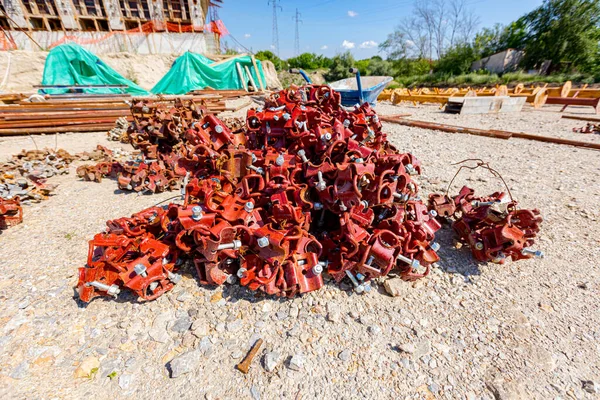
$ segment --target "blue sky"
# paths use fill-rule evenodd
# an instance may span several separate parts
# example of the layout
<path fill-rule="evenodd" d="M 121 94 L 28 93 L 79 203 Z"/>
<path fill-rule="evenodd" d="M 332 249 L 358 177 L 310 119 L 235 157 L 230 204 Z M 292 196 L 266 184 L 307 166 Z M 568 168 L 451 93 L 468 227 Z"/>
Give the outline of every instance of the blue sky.
<path fill-rule="evenodd" d="M 278 19 L 280 50 L 280 57 L 287 58 L 294 56 L 295 27 L 293 17 L 297 8 L 301 14 L 300 35 L 300 51 L 323 54 L 329 57 L 346 50 L 343 45 L 346 40 L 346 47 L 353 43 L 352 53 L 359 59 L 371 57 L 379 52 L 375 44 L 384 41 L 388 33 L 392 32 L 401 19 L 411 13 L 413 0 L 308 0 L 304 1 L 280 0 L 282 11 L 278 9 Z M 265 49 L 269 49 L 272 43 L 272 9 L 267 0 L 252 1 L 242 0 L 225 0 L 223 6 L 219 11 L 219 16 L 235 39 L 254 52 Z M 479 28 L 497 23 L 508 23 L 542 4 L 542 0 L 467 0 L 469 4 L 481 21 Z M 233 48 L 240 47 L 230 38 L 226 38 L 227 43 Z"/>

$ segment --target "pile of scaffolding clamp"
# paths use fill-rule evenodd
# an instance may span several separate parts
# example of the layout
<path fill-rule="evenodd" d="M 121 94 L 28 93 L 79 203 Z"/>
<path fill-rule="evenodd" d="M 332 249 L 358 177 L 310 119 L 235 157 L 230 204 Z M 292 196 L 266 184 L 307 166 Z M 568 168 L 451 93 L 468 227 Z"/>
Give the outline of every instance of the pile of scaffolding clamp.
<path fill-rule="evenodd" d="M 392 270 L 408 281 L 427 276 L 431 265 L 439 260 L 434 235 L 441 225 L 418 196 L 418 186 L 412 177 L 420 173 L 420 163 L 413 155 L 399 152 L 387 140 L 378 117 L 367 103 L 349 110 L 341 106 L 339 95 L 327 86 L 308 86 L 289 88 L 271 96 L 262 109 L 248 110 L 245 128 L 234 132 L 213 115 L 205 115 L 192 103 L 177 102 L 172 108 L 156 107 L 150 103 L 136 103 L 132 109 L 134 120 L 130 134 L 133 144 L 143 152 L 144 160 L 119 169 L 117 176 L 120 187 L 132 190 L 160 190 L 174 187 L 182 181 L 183 203 L 151 207 L 130 217 L 107 221 L 107 230 L 90 241 L 87 265 L 80 269 L 78 291 L 81 301 L 88 302 L 96 296 L 118 295 L 125 287 L 144 300 L 152 300 L 169 290 L 181 279 L 180 270 L 185 263 L 194 263 L 201 284 L 216 285 L 238 281 L 242 286 L 277 296 L 291 296 L 316 290 L 324 285 L 323 275 L 328 274 L 337 282 L 348 278 L 358 293 L 370 291 L 369 280 L 386 275 Z"/>

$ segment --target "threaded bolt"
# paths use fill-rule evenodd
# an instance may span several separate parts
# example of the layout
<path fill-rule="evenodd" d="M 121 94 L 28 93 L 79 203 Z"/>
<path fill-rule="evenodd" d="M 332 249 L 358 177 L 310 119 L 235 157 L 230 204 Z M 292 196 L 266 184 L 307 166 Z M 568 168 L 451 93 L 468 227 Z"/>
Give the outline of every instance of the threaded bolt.
<path fill-rule="evenodd" d="M 229 243 L 225 243 L 218 245 L 217 250 L 224 250 L 231 249 L 235 250 L 240 248 L 242 245 L 241 241 L 239 240 L 233 240 L 233 242 Z"/>
<path fill-rule="evenodd" d="M 86 286 L 91 286 L 103 291 L 112 296 L 115 297 L 120 293 L 120 290 L 118 286 L 114 284 L 110 286 L 97 281 L 94 281 L 86 283 Z"/>
<path fill-rule="evenodd" d="M 301 159 L 303 163 L 307 163 L 308 161 L 307 157 L 306 156 L 305 150 L 301 149 L 299 150 L 298 150 L 297 154 Z"/>
<path fill-rule="evenodd" d="M 475 245 L 475 249 L 480 251 L 484 249 L 484 244 L 481 242 L 477 242 Z"/>
<path fill-rule="evenodd" d="M 254 209 L 254 204 L 251 202 L 247 202 L 244 206 L 244 210 L 249 213 L 253 211 Z"/>
<path fill-rule="evenodd" d="M 413 268 L 417 268 L 420 266 L 420 262 L 419 261 L 415 259 L 411 259 L 400 254 L 396 258 L 403 262 L 408 264 Z"/>
<path fill-rule="evenodd" d="M 220 125 L 216 125 L 214 129 L 215 131 L 216 132 L 220 134 L 221 132 L 222 134 L 224 130 L 223 127 Z"/>
<path fill-rule="evenodd" d="M 327 142 L 331 140 L 332 139 L 332 135 L 328 132 L 322 135 L 321 136 L 321 140 Z"/>
<path fill-rule="evenodd" d="M 257 167 L 253 165 L 248 165 L 247 168 L 251 170 L 252 170 L 258 174 L 262 175 L 264 174 L 264 170 L 260 167 Z"/>
<path fill-rule="evenodd" d="M 326 183 L 323 178 L 323 175 L 321 171 L 318 171 L 317 174 L 318 178 L 318 182 L 316 186 L 315 186 L 318 191 L 322 191 L 326 189 Z"/>
<path fill-rule="evenodd" d="M 349 119 L 345 119 L 343 122 L 343 126 L 346 128 L 348 128 L 350 125 L 350 121 Z"/>
<path fill-rule="evenodd" d="M 147 269 L 145 265 L 141 264 L 136 264 L 134 267 L 134 271 L 136 275 L 139 275 L 143 277 L 147 277 Z"/>
<path fill-rule="evenodd" d="M 244 278 L 247 271 L 247 269 L 245 268 L 239 268 L 236 274 L 238 278 L 242 279 L 243 278 Z"/>
<path fill-rule="evenodd" d="M 180 274 L 172 273 L 174 272 L 169 271 L 167 274 L 169 280 L 175 284 L 179 283 L 181 281 L 182 277 Z"/>
<path fill-rule="evenodd" d="M 312 270 L 313 274 L 318 275 L 322 274 L 324 269 L 322 265 L 319 263 L 314 266 L 313 266 Z"/>
<path fill-rule="evenodd" d="M 524 255 L 532 255 L 533 257 L 542 259 L 544 258 L 544 254 L 543 252 L 539 250 L 535 250 L 530 248 L 523 248 L 521 252 Z"/>
<path fill-rule="evenodd" d="M 196 221 L 198 221 L 202 219 L 203 215 L 203 211 L 201 207 L 199 206 L 195 206 L 193 207 L 192 208 L 192 214 L 191 218 Z"/>
<path fill-rule="evenodd" d="M 484 202 L 474 200 L 474 201 L 471 202 L 471 204 L 473 207 L 490 206 L 495 204 L 497 202 L 492 201 Z"/>
<path fill-rule="evenodd" d="M 283 118 L 286 122 L 287 121 L 291 119 L 291 115 L 290 114 L 286 112 L 286 113 L 283 114 Z"/>
<path fill-rule="evenodd" d="M 257 243 L 260 248 L 264 248 L 268 246 L 269 246 L 269 239 L 266 237 L 262 237 L 257 239 Z"/>
<path fill-rule="evenodd" d="M 281 154 L 279 154 L 275 161 L 275 162 L 277 166 L 281 166 L 285 163 L 285 159 L 283 155 Z"/>
<path fill-rule="evenodd" d="M 437 211 L 433 210 L 430 210 L 429 213 L 430 216 L 434 218 L 438 216 L 438 215 Z"/>
<path fill-rule="evenodd" d="M 439 243 L 435 242 L 431 242 L 430 245 L 430 247 L 432 250 L 437 252 L 440 248 L 441 247 Z"/>
<path fill-rule="evenodd" d="M 405 169 L 409 175 L 417 175 L 417 171 L 412 164 L 407 164 L 405 167 Z"/>

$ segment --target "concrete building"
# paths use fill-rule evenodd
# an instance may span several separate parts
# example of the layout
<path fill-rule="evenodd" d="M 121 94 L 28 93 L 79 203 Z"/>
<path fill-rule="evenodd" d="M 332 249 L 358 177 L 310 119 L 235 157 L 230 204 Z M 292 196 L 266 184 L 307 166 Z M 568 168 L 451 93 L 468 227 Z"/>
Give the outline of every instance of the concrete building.
<path fill-rule="evenodd" d="M 162 42 L 167 41 L 173 42 L 170 51 L 174 48 L 183 51 L 190 49 L 202 42 L 198 51 L 218 51 L 219 43 L 219 34 L 214 27 L 223 25 L 220 21 L 212 21 L 207 25 L 206 20 L 213 3 L 209 0 L 0 0 L 1 9 L 0 22 L 1 33 L 0 50 L 22 49 L 29 50 L 46 50 L 62 40 L 71 40 L 85 46 L 107 42 L 106 46 L 96 46 L 95 51 L 99 52 L 130 51 L 142 53 L 161 53 L 170 49 L 167 42 L 163 47 Z M 124 35 L 130 35 L 127 41 Z M 148 42 L 150 37 L 154 43 Z"/>

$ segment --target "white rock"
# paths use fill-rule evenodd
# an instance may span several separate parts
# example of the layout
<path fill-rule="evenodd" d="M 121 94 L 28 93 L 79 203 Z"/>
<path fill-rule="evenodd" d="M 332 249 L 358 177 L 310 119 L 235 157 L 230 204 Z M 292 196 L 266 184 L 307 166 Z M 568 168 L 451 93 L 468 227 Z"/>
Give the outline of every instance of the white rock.
<path fill-rule="evenodd" d="M 279 364 L 281 360 L 281 354 L 277 352 L 273 351 L 272 352 L 268 352 L 264 357 L 264 367 L 267 372 L 271 372 L 275 370 L 275 369 Z"/>
<path fill-rule="evenodd" d="M 300 371 L 303 367 L 305 362 L 305 356 L 302 354 L 297 354 L 291 357 L 289 364 L 289 368 L 296 371 Z"/>

